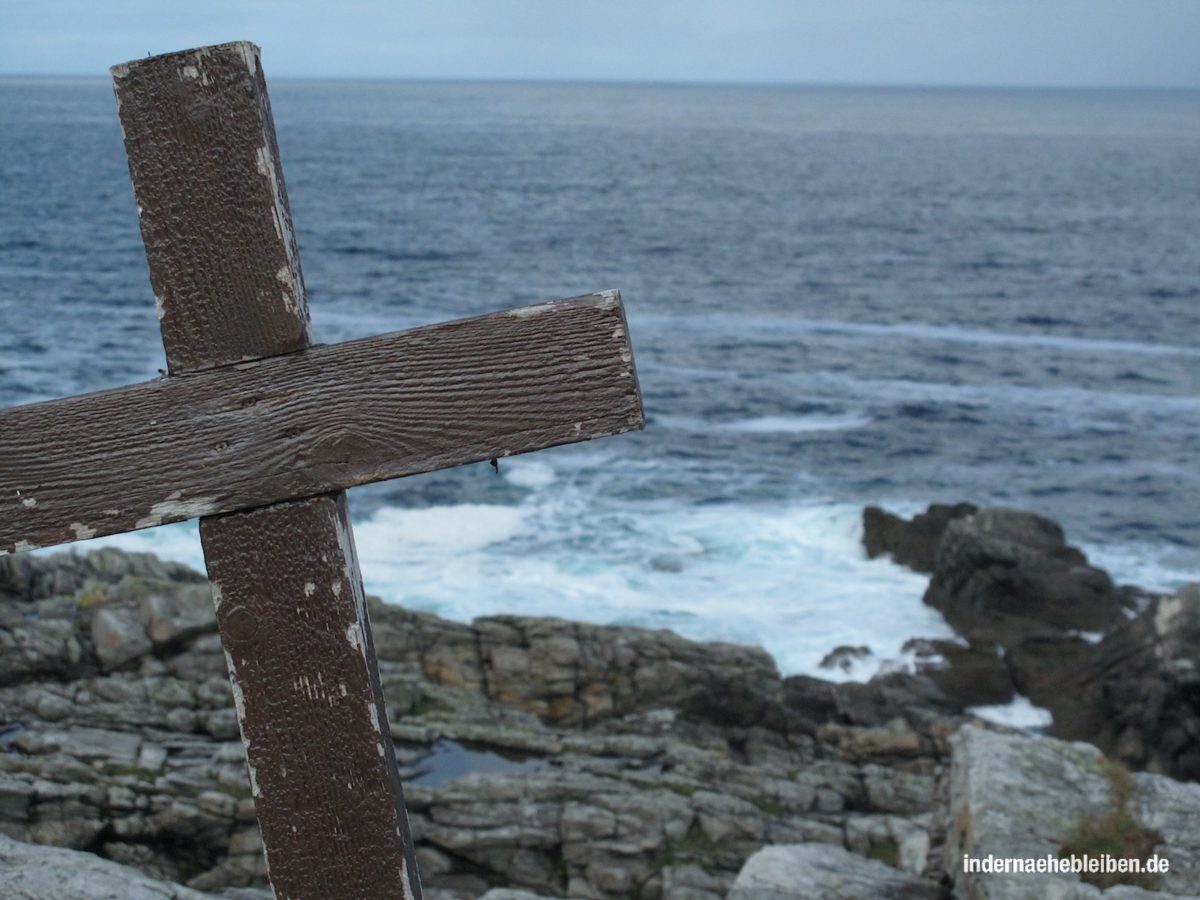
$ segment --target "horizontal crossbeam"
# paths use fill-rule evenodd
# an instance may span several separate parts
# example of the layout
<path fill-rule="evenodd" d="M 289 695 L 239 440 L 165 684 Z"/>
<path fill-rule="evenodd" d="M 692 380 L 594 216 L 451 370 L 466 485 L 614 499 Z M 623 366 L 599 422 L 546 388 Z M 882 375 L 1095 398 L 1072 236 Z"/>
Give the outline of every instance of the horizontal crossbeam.
<path fill-rule="evenodd" d="M 0 555 L 326 493 L 352 486 L 634 430 L 645 425 L 623 310 L 618 293 L 610 291 L 237 364 L 97 393 L 0 410 Z"/>

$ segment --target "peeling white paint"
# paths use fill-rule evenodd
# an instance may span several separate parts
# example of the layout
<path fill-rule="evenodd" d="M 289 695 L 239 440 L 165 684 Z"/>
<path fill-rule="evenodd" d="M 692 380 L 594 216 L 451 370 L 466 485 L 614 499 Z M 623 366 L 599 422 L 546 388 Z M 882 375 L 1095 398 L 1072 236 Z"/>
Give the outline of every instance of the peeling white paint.
<path fill-rule="evenodd" d="M 343 681 L 340 685 L 340 691 L 342 696 L 344 697 L 348 695 L 348 687 Z"/>
<path fill-rule="evenodd" d="M 594 303 L 595 307 L 601 309 L 611 309 L 619 306 L 619 291 L 614 289 L 608 289 L 597 293 L 597 299 Z"/>
<path fill-rule="evenodd" d="M 239 725 L 247 758 L 247 767 L 253 798 L 261 797 L 261 790 L 258 784 L 254 765 L 250 761 L 250 743 L 245 736 L 245 726 L 246 716 L 244 694 L 236 673 L 234 662 L 229 651 L 225 650 L 224 652 Z"/>
<path fill-rule="evenodd" d="M 239 42 L 235 44 L 242 56 L 249 73 L 253 75 L 256 73 L 257 55 L 254 45 L 248 42 Z"/>
<path fill-rule="evenodd" d="M 548 302 L 540 304 L 531 305 L 508 310 L 508 315 L 515 318 L 530 318 L 554 311 L 556 304 L 555 302 Z"/>
<path fill-rule="evenodd" d="M 342 581 L 339 579 L 332 582 L 331 589 L 335 597 L 340 597 L 342 589 Z"/>
<path fill-rule="evenodd" d="M 342 553 L 344 571 L 350 573 L 351 579 L 349 585 L 354 597 L 357 623 L 364 623 L 368 621 L 365 598 L 361 583 L 356 574 L 360 571 L 352 535 L 343 525 L 341 518 L 335 511 L 332 517 L 336 538 Z M 361 628 L 356 625 L 358 632 L 358 639 L 363 643 L 355 649 L 365 650 L 365 643 Z"/>
<path fill-rule="evenodd" d="M 372 726 L 377 733 L 382 734 L 382 730 L 380 724 L 377 705 L 372 701 L 367 701 L 367 705 L 370 718 L 371 718 Z"/>
<path fill-rule="evenodd" d="M 37 499 L 30 497 L 22 498 L 22 505 L 27 508 L 33 508 L 37 506 Z"/>
<path fill-rule="evenodd" d="M 166 306 L 164 298 L 155 293 L 154 297 L 157 317 L 160 322 L 164 319 Z"/>
<path fill-rule="evenodd" d="M 381 757 L 385 757 L 385 750 L 383 744 L 379 742 L 376 743 L 378 753 Z"/>
<path fill-rule="evenodd" d="M 577 422 L 574 426 L 574 435 L 581 435 L 582 426 L 583 422 Z"/>
<path fill-rule="evenodd" d="M 24 552 L 37 549 L 37 545 L 25 540 L 18 540 L 14 546 L 14 552 Z"/>
<path fill-rule="evenodd" d="M 306 597 L 311 597 L 315 593 L 316 587 L 315 583 L 311 582 L 305 582 L 303 589 L 304 593 Z"/>
<path fill-rule="evenodd" d="M 401 858 L 401 885 L 403 893 L 403 900 L 416 900 L 410 884 L 409 874 L 407 867 L 407 859 Z M 398 835 L 403 836 L 398 827 Z"/>
<path fill-rule="evenodd" d="M 284 248 L 287 260 L 277 273 L 277 279 L 286 287 L 280 296 L 285 309 L 293 315 L 300 315 L 301 311 L 296 273 L 300 270 L 295 257 L 292 232 L 287 225 L 288 220 L 276 166 L 268 148 L 268 143 L 256 149 L 256 168 L 268 180 L 273 201 L 272 220 L 277 236 Z"/>
<path fill-rule="evenodd" d="M 216 499 L 212 497 L 199 497 L 186 500 L 178 499 L 181 492 L 176 491 L 166 499 L 152 506 L 148 515 L 135 521 L 135 528 L 157 527 L 167 521 L 175 521 L 206 516 L 217 511 Z"/>
<path fill-rule="evenodd" d="M 218 582 L 210 581 L 212 599 L 215 611 L 219 611 L 223 600 L 223 594 L 221 586 Z"/>
<path fill-rule="evenodd" d="M 268 152 L 266 146 L 257 147 L 255 155 L 256 167 L 260 174 L 266 177 L 271 177 Z"/>
<path fill-rule="evenodd" d="M 94 528 L 91 528 L 82 523 L 76 522 L 72 522 L 69 527 L 74 531 L 77 539 L 84 540 L 95 536 L 96 532 Z"/>
<path fill-rule="evenodd" d="M 195 80 L 195 79 L 199 78 L 200 73 L 196 66 L 192 65 L 184 65 L 180 72 L 181 79 Z"/>
<path fill-rule="evenodd" d="M 348 624 L 346 635 L 349 643 L 357 652 L 363 653 L 365 646 L 362 629 L 358 621 Z"/>

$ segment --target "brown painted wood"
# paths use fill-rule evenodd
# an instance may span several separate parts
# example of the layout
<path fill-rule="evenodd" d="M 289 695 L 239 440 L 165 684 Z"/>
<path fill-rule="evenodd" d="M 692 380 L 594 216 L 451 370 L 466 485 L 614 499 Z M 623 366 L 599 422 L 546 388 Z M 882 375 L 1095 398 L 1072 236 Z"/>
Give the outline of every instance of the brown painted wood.
<path fill-rule="evenodd" d="M 140 60 L 112 69 L 131 172 L 171 376 L 147 384 L 0 412 L 0 554 L 203 515 L 202 537 L 273 887 L 278 898 L 337 900 L 420 900 L 421 889 L 385 711 L 344 492 L 346 486 L 640 428 L 644 422 L 623 310 L 614 291 L 329 347 L 310 347 L 307 304 L 258 48 L 241 42 Z"/>
<path fill-rule="evenodd" d="M 421 886 L 383 703 L 344 495 L 206 520 L 201 525 L 210 577 L 232 604 L 217 615 L 235 692 L 272 886 L 280 899 L 421 900 Z M 307 347 L 307 307 L 258 49 L 244 42 L 137 61 L 114 69 L 114 81 L 168 358 L 173 373 L 204 369 Z M 290 606 L 302 618 L 315 598 L 339 597 L 333 583 L 342 578 L 353 609 L 336 603 L 297 654 L 261 628 L 260 616 L 275 622 Z M 344 702 L 321 689 L 327 676 L 348 687 Z M 303 782 L 284 774 L 299 761 L 317 781 Z M 345 652 L 354 634 L 362 634 L 362 654 Z M 373 830 L 366 836 L 347 816 L 363 820 Z M 309 726 L 293 740 L 291 730 L 299 721 Z M 292 686 L 287 704 L 277 701 Z"/>
<path fill-rule="evenodd" d="M 644 422 L 624 317 L 617 292 L 608 292 L 345 343 L 109 391 L 0 410 L 0 554 L 320 494 L 360 484 L 509 455 L 641 428 Z"/>
<path fill-rule="evenodd" d="M 301 349 L 309 344 L 309 316 L 264 75 L 256 45 L 238 42 L 152 57 L 113 67 L 112 74 L 169 369 L 178 374 Z"/>
<path fill-rule="evenodd" d="M 279 898 L 375 898 L 407 896 L 395 886 L 410 884 L 411 857 L 400 848 L 408 827 L 397 780 L 385 786 L 396 794 L 379 803 L 383 771 L 397 771 L 379 683 L 366 608 L 343 493 L 201 521 L 201 535 L 247 754 L 248 768 L 271 878 Z M 287 798 L 286 802 L 264 802 L 270 797 Z"/>

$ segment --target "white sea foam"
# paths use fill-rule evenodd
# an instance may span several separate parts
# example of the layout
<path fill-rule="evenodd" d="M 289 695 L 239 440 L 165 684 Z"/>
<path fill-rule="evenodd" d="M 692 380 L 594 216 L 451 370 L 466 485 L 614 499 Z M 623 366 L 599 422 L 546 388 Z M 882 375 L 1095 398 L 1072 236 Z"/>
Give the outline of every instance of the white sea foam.
<path fill-rule="evenodd" d="M 900 648 L 910 637 L 954 638 L 941 616 L 920 601 L 927 579 L 882 559 L 867 561 L 861 549 L 861 508 L 851 504 L 682 506 L 670 503 L 612 503 L 581 489 L 565 475 L 578 460 L 561 457 L 559 474 L 547 461 L 522 462 L 502 469 L 507 478 L 530 489 L 529 499 L 517 506 L 469 504 L 412 509 L 386 507 L 355 524 L 355 537 L 367 590 L 389 602 L 429 610 L 459 621 L 490 614 L 551 615 L 599 623 L 619 623 L 671 629 L 690 638 L 760 645 L 773 655 L 784 674 L 809 674 L 833 680 L 863 680 L 879 672 L 913 668 L 914 659 Z M 76 543 L 80 551 L 104 545 L 154 553 L 204 569 L 195 522 Z M 819 668 L 820 661 L 833 647 L 866 645 L 872 653 L 844 670 Z M 1127 551 L 1127 559 L 1142 559 L 1144 568 L 1117 568 L 1118 581 L 1128 574 L 1151 586 L 1163 575 L 1162 560 L 1138 556 L 1136 549 Z M 1033 727 L 1043 723 L 1044 714 L 1018 702 L 1003 709 L 976 712 Z M 1102 566 L 1123 558 L 1119 548 L 1087 549 Z M 903 513 L 919 511 L 921 504 L 892 504 Z"/>
<path fill-rule="evenodd" d="M 784 673 L 802 672 L 840 679 L 873 674 L 856 669 L 845 673 L 819 669 L 819 662 L 834 646 L 866 643 L 880 665 L 901 658 L 900 647 L 911 636 L 949 637 L 951 632 L 937 613 L 920 602 L 926 579 L 883 560 L 866 561 L 860 548 L 859 508 L 846 505 L 775 509 L 743 507 L 670 508 L 646 509 L 639 514 L 591 503 L 568 490 L 553 492 L 528 505 L 520 519 L 507 519 L 499 540 L 465 549 L 456 536 L 444 544 L 409 545 L 390 529 L 404 518 L 378 515 L 356 527 L 367 589 L 390 601 L 429 609 L 462 621 L 485 614 L 520 613 L 669 628 L 691 638 L 757 644 L 772 652 Z M 449 507 L 441 510 L 447 521 L 478 518 L 479 508 Z"/>
<path fill-rule="evenodd" d="M 846 414 L 842 415 L 809 415 L 799 416 L 775 415 L 736 420 L 719 425 L 721 430 L 741 433 L 758 434 L 779 433 L 792 434 L 829 431 L 850 430 L 867 426 L 872 422 L 871 418 L 863 415 Z"/>
<path fill-rule="evenodd" d="M 546 462 L 537 459 L 515 458 L 505 460 L 502 464 L 501 473 L 511 483 L 518 486 L 528 488 L 541 488 L 547 486 L 555 481 L 556 477 L 554 468 Z"/>
<path fill-rule="evenodd" d="M 968 711 L 978 717 L 997 724 L 1015 728 L 1038 729 L 1049 727 L 1053 721 L 1051 713 L 1042 707 L 1034 706 L 1028 698 L 1018 694 L 1011 703 L 1005 704 L 971 707 Z"/>
<path fill-rule="evenodd" d="M 634 317 L 635 328 L 707 331 L 716 328 L 721 335 L 770 333 L 795 335 L 814 334 L 827 338 L 842 336 L 916 340 L 920 341 L 982 345 L 1037 347 L 1089 354 L 1108 353 L 1161 356 L 1166 355 L 1200 357 L 1200 348 L 1184 345 L 1087 338 L 1037 333 L 1011 333 L 917 323 L 854 322 L 832 319 L 753 315 L 723 315 L 711 313 L 703 317 L 650 315 Z"/>
<path fill-rule="evenodd" d="M 747 434 L 796 434 L 851 430 L 868 426 L 874 421 L 868 416 L 854 413 L 837 414 L 788 415 L 782 414 L 739 419 L 715 424 L 709 420 L 682 416 L 653 416 L 653 423 L 673 430 L 706 433 L 716 430 L 725 432 Z"/>
<path fill-rule="evenodd" d="M 1173 592 L 1187 583 L 1200 581 L 1200 569 L 1196 565 L 1196 554 L 1177 547 L 1132 542 L 1120 544 L 1082 544 L 1081 548 L 1091 563 L 1108 571 L 1116 583 L 1135 585 L 1151 592 Z"/>
<path fill-rule="evenodd" d="M 385 507 L 366 520 L 355 524 L 355 539 L 360 559 L 369 556 L 385 559 L 393 552 L 406 553 L 407 547 L 418 553 L 433 553 L 443 558 L 479 550 L 489 545 L 507 540 L 519 531 L 528 510 L 518 507 L 497 505 L 465 504 L 457 506 L 440 506 L 413 509 Z"/>

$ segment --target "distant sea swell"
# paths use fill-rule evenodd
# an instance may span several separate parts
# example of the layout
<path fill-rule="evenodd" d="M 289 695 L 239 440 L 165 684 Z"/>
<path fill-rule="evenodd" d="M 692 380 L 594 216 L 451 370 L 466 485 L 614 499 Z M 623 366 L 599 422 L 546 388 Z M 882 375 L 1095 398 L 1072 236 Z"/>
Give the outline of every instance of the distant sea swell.
<path fill-rule="evenodd" d="M 689 636 L 763 643 L 787 671 L 811 672 L 835 644 L 869 644 L 880 659 L 898 659 L 905 637 L 950 633 L 919 601 L 924 579 L 860 554 L 858 513 L 869 502 L 911 513 L 933 499 L 1026 506 L 1055 518 L 1119 579 L 1162 589 L 1200 576 L 1200 350 L 1200 253 L 1193 236 L 1200 232 L 1200 96 L 1195 92 L 1080 92 L 321 82 L 274 82 L 272 98 L 318 340 L 332 341 L 613 286 L 625 296 L 649 420 L 647 432 L 503 462 L 417 477 L 352 492 L 367 587 L 389 599 L 461 618 L 511 610 L 674 628 Z M 0 404 L 11 405 L 154 377 L 162 355 L 111 94 L 103 82 L 0 81 Z M 193 526 L 176 526 L 116 540 L 199 563 Z"/>

